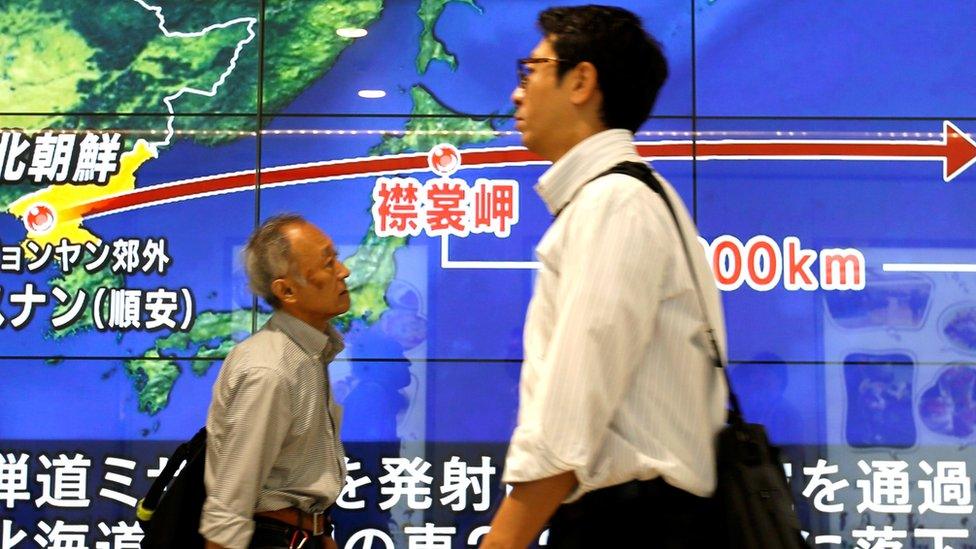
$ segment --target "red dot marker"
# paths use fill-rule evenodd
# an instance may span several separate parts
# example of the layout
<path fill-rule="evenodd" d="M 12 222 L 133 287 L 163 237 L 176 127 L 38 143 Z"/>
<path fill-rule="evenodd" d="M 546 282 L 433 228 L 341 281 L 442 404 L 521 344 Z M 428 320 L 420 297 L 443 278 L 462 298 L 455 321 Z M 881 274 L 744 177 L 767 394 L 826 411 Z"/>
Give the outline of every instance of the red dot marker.
<path fill-rule="evenodd" d="M 51 231 L 54 227 L 56 223 L 56 214 L 54 209 L 46 203 L 38 202 L 29 207 L 24 217 L 24 226 L 29 232 L 37 234 L 45 234 Z"/>
<path fill-rule="evenodd" d="M 431 149 L 428 155 L 428 164 L 431 170 L 443 177 L 448 177 L 454 173 L 460 168 L 461 162 L 461 155 L 459 150 L 454 145 L 443 143 L 435 146 Z"/>

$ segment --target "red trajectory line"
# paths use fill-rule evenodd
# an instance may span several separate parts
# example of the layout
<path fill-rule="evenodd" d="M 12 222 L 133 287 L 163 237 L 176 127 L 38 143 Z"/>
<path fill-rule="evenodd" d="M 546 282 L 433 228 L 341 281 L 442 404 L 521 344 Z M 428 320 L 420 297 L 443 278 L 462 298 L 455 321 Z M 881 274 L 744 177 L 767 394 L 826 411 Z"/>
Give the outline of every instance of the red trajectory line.
<path fill-rule="evenodd" d="M 840 160 L 906 160 L 910 161 L 937 160 L 943 162 L 943 178 L 947 183 L 976 162 L 976 143 L 949 121 L 945 121 L 942 141 L 903 141 L 887 140 L 865 141 L 823 140 L 728 140 L 706 141 L 671 141 L 640 143 L 636 147 L 642 157 L 652 159 L 695 159 Z M 79 204 L 69 212 L 80 217 L 100 215 L 127 209 L 253 188 L 257 184 L 254 171 L 231 173 L 141 188 Z M 273 186 L 302 183 L 326 179 L 427 171 L 427 153 L 405 155 L 353 159 L 265 169 L 261 173 L 261 186 Z M 523 148 L 461 150 L 463 167 L 479 167 L 543 163 L 541 158 Z"/>
<path fill-rule="evenodd" d="M 709 141 L 696 143 L 695 158 L 703 160 L 718 159 L 794 159 L 801 160 L 820 159 L 831 160 L 938 160 L 943 162 L 943 180 L 949 182 L 976 161 L 976 143 L 949 121 L 944 121 L 943 141 L 867 141 L 821 140 L 799 141 L 790 140 L 778 141 Z"/>

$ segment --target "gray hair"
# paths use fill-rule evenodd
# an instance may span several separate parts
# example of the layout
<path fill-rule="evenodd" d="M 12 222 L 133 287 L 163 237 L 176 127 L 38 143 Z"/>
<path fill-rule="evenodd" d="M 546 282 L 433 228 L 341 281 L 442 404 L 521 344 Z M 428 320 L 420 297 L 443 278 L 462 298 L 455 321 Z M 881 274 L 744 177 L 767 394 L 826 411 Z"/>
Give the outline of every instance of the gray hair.
<path fill-rule="evenodd" d="M 275 280 L 288 274 L 292 266 L 292 256 L 289 242 L 284 230 L 289 226 L 309 223 L 302 216 L 295 214 L 279 214 L 266 219 L 252 234 L 249 238 L 244 251 L 244 264 L 250 287 L 252 292 L 266 301 L 272 308 L 277 309 L 281 306 L 281 302 L 273 293 L 271 287 Z"/>

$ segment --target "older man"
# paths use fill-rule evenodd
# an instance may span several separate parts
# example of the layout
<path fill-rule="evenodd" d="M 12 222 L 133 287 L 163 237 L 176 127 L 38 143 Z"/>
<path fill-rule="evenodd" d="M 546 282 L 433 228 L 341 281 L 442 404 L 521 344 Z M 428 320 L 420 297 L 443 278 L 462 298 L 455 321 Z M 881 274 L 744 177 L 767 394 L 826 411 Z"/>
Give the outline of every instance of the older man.
<path fill-rule="evenodd" d="M 344 281 L 350 273 L 337 256 L 333 242 L 321 230 L 297 215 L 282 215 L 268 219 L 251 235 L 245 251 L 245 266 L 252 291 L 267 301 L 276 312 L 262 329 L 234 347 L 225 360 L 215 384 L 208 414 L 205 482 L 207 493 L 199 530 L 210 548 L 307 548 L 334 547 L 328 511 L 340 494 L 346 476 L 344 451 L 338 437 L 340 415 L 329 385 L 328 364 L 343 348 L 343 341 L 329 323 L 332 318 L 348 310 L 351 301 Z"/>

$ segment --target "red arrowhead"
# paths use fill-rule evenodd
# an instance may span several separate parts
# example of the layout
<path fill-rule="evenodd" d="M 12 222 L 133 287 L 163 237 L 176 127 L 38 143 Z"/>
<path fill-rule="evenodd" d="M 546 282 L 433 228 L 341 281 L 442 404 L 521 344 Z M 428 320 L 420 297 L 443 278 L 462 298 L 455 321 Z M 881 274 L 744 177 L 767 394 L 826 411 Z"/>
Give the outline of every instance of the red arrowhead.
<path fill-rule="evenodd" d="M 962 132 L 958 127 L 946 120 L 944 122 L 945 148 L 944 173 L 944 181 L 948 182 L 964 171 L 976 161 L 976 144 L 971 137 Z"/>

